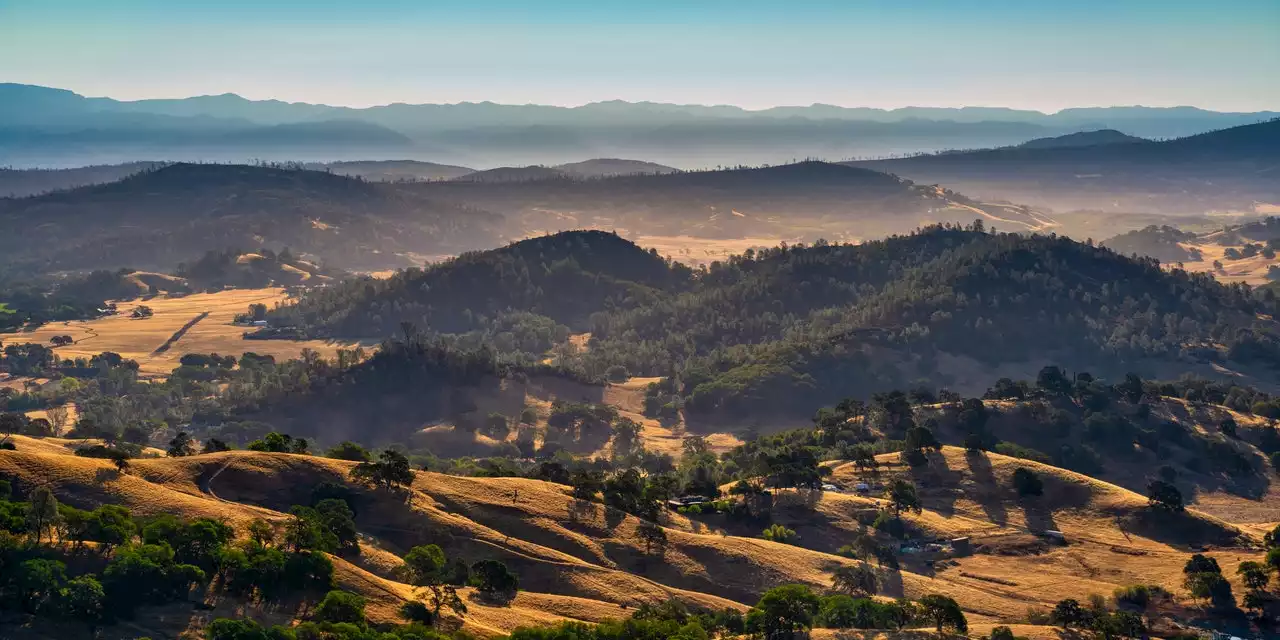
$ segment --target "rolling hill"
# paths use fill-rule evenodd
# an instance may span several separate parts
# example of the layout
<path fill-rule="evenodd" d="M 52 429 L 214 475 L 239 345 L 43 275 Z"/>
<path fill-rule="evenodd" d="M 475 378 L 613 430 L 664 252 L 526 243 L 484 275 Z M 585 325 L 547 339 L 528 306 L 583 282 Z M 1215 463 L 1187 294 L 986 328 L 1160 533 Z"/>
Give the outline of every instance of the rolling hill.
<path fill-rule="evenodd" d="M 1175 214 L 1197 214 L 1212 211 L 1254 211 L 1259 203 L 1280 203 L 1280 190 L 1274 174 L 1280 155 L 1280 118 L 1171 140 L 1114 145 L 1020 147 L 858 162 L 852 165 L 890 172 L 919 182 L 938 183 L 981 198 L 1002 198 L 1057 210 L 1086 209 L 1120 212 L 1153 212 Z"/>
<path fill-rule="evenodd" d="M 970 221 L 979 216 L 1014 229 L 1043 229 L 1054 225 L 1053 220 L 1018 205 L 980 203 L 941 188 L 921 186 L 881 173 L 829 163 L 811 161 L 777 166 L 654 175 L 629 175 L 587 180 L 570 178 L 554 169 L 535 167 L 517 171 L 503 169 L 481 172 L 449 182 L 413 185 L 428 198 L 504 213 L 528 234 L 577 228 L 615 229 L 630 235 L 716 239 L 757 238 L 770 245 L 784 240 L 859 239 L 906 232 L 932 222 Z M 500 180 L 486 179 L 491 175 L 503 176 Z"/>
<path fill-rule="evenodd" d="M 615 365 L 635 375 L 678 378 L 675 393 L 690 420 L 765 420 L 767 415 L 801 415 L 854 390 L 860 395 L 900 387 L 916 379 L 974 394 L 971 382 L 1014 372 L 1025 376 L 1052 362 L 1114 378 L 1131 371 L 1162 377 L 1190 371 L 1209 376 L 1237 376 L 1265 389 L 1280 382 L 1271 366 L 1280 330 L 1272 318 L 1274 299 L 1214 281 L 1209 275 L 1163 270 L 1159 264 L 1059 237 L 985 233 L 982 227 L 939 226 L 864 244 L 779 247 L 737 257 L 701 273 L 668 263 L 619 237 L 599 232 L 568 232 L 469 255 L 421 271 L 411 270 L 385 281 L 358 281 L 304 294 L 297 303 L 271 312 L 272 325 L 294 327 L 311 337 L 376 338 L 397 334 L 405 322 L 427 335 L 486 341 L 515 360 L 536 361 L 568 333 L 590 332 L 586 349 L 556 358 L 584 373 L 597 376 Z"/>
<path fill-rule="evenodd" d="M 694 609 L 744 611 L 767 588 L 792 582 L 827 589 L 836 569 L 861 564 L 834 551 L 866 526 L 860 522 L 883 507 L 878 499 L 840 491 L 821 492 L 814 500 L 792 490 L 777 490 L 774 521 L 801 532 L 792 545 L 762 540 L 750 533 L 750 523 L 736 523 L 720 515 L 660 514 L 665 541 L 660 552 L 646 549 L 639 532 L 642 520 L 602 505 L 574 498 L 569 486 L 527 478 L 471 478 L 415 471 L 409 489 L 401 495 L 352 482 L 350 462 L 300 455 L 239 451 L 174 458 L 138 459 L 122 474 L 107 461 L 73 456 L 67 442 L 16 437 L 17 450 L 0 452 L 0 472 L 22 496 L 38 486 L 51 487 L 59 501 L 85 510 L 106 504 L 125 506 L 137 517 L 211 517 L 230 525 L 241 538 L 254 518 L 283 524 L 291 504 L 308 504 L 315 486 L 340 487 L 355 506 L 360 552 L 333 557 L 335 586 L 367 598 L 366 614 L 377 623 L 396 623 L 398 606 L 416 595 L 393 571 L 412 545 L 439 544 L 450 559 L 499 559 L 520 577 L 521 593 L 507 602 L 488 602 L 469 589 L 460 590 L 468 611 L 447 616 L 463 630 L 485 638 L 501 637 L 517 627 L 626 618 L 641 604 L 658 605 L 674 600 Z M 1026 622 L 1064 598 L 1086 599 L 1134 584 L 1157 584 L 1180 597 L 1151 612 L 1153 622 L 1169 630 L 1168 619 L 1188 620 L 1201 615 L 1182 589 L 1182 567 L 1197 547 L 1169 532 L 1135 526 L 1150 511 L 1145 498 L 1126 489 L 1054 467 L 992 453 L 972 454 L 948 446 L 932 456 L 927 468 L 908 468 L 886 455 L 873 475 L 839 459 L 829 462 L 831 482 L 846 486 L 868 480 L 879 484 L 905 477 L 922 487 L 922 511 L 902 516 L 913 535 L 926 539 L 967 537 L 973 551 L 930 561 L 904 554 L 900 565 L 873 564 L 880 595 L 891 599 L 941 593 L 956 599 L 974 627 Z M 307 616 L 308 607 L 272 607 L 222 596 L 197 589 L 188 602 L 141 610 L 129 624 L 106 627 L 105 638 L 132 637 L 139 632 L 167 638 L 197 632 L 213 618 L 237 614 L 276 624 Z M 1226 534 L 1207 554 L 1228 569 L 1241 559 L 1262 558 L 1252 532 L 1192 509 L 1180 518 Z M 1043 494 L 1035 498 L 1018 497 L 1011 482 L 1017 469 L 1030 469 L 1043 480 Z M 67 629 L 36 625 L 19 638 L 77 637 Z M 1051 527 L 1065 535 L 1064 545 L 1047 542 L 1043 532 Z"/>
<path fill-rule="evenodd" d="M 132 162 L 113 165 L 101 165 L 62 169 L 22 169 L 0 168 L 0 197 L 18 198 L 90 185 L 113 182 L 143 171 L 154 169 L 165 164 L 157 162 Z"/>
<path fill-rule="evenodd" d="M 269 248 L 276 252 L 288 247 L 298 255 L 337 267 L 377 269 L 414 263 L 407 253 L 449 253 L 494 244 L 499 236 L 501 216 L 435 201 L 396 185 L 364 182 L 328 173 L 269 167 L 176 164 L 137 174 L 117 182 L 27 198 L 0 200 L 0 224 L 11 230 L 0 241 L 7 265 L 14 270 L 43 271 L 125 267 L 169 271 L 182 262 L 212 250 Z"/>
<path fill-rule="evenodd" d="M 1147 142 L 1149 140 L 1129 135 L 1113 129 L 1079 132 L 1060 136 L 1031 140 L 1016 146 L 1023 149 L 1077 147 L 1085 147 L 1103 145 Z"/>

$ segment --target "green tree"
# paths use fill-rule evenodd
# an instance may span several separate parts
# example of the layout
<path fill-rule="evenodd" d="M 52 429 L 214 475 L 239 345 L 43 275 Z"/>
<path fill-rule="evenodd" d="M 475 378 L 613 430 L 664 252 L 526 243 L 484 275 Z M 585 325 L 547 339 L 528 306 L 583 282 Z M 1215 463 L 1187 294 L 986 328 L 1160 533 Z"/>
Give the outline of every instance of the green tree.
<path fill-rule="evenodd" d="M 902 479 L 895 479 L 890 486 L 887 493 L 887 497 L 894 512 L 899 518 L 903 510 L 921 514 L 922 504 L 917 494 L 916 487 L 911 483 Z"/>
<path fill-rule="evenodd" d="M 64 613 L 87 624 L 90 630 L 90 635 L 94 635 L 96 629 L 103 616 L 104 601 L 106 596 L 103 586 L 93 575 L 82 575 L 70 580 L 60 592 L 61 607 Z"/>
<path fill-rule="evenodd" d="M 1240 563 L 1237 569 L 1237 574 L 1241 576 L 1242 580 L 1247 587 L 1252 590 L 1256 590 L 1265 589 L 1270 579 L 1270 574 L 1265 564 L 1254 561 L 1245 561 Z"/>
<path fill-rule="evenodd" d="M 347 623 L 363 626 L 367 620 L 365 612 L 366 600 L 362 596 L 345 591 L 336 590 L 328 592 L 316 608 L 312 616 L 315 621 L 333 623 Z"/>
<path fill-rule="evenodd" d="M 314 508 L 320 519 L 321 524 L 335 540 L 335 551 L 344 554 L 355 553 L 359 551 L 359 543 L 357 527 L 354 521 L 354 514 L 345 500 L 334 498 L 319 501 Z"/>
<path fill-rule="evenodd" d="M 1176 513 L 1184 510 L 1182 493 L 1173 485 L 1162 480 L 1152 480 L 1148 485 L 1148 501 L 1151 508 L 1168 513 Z"/>
<path fill-rule="evenodd" d="M 1104 640 L 1120 637 L 1133 638 L 1143 637 L 1145 630 L 1145 625 L 1141 617 L 1134 613 L 1126 611 L 1118 611 L 1094 616 L 1091 626 Z"/>
<path fill-rule="evenodd" d="M 919 603 L 923 610 L 923 616 L 934 623 L 936 632 L 941 633 L 944 627 L 948 627 L 959 633 L 966 633 L 968 629 L 967 619 L 956 601 L 952 598 L 943 595 L 931 594 L 920 599 Z"/>
<path fill-rule="evenodd" d="M 992 630 L 989 636 L 989 640 L 1016 640 L 1016 637 L 1010 627 L 1006 626 L 997 626 L 992 628 Z"/>
<path fill-rule="evenodd" d="M 1069 628 L 1082 625 L 1087 621 L 1088 615 L 1077 600 L 1068 598 L 1058 602 L 1050 615 L 1050 619 L 1056 624 L 1064 628 Z"/>
<path fill-rule="evenodd" d="M 645 547 L 646 556 L 651 554 L 656 548 L 660 557 L 664 555 L 668 540 L 664 529 L 659 525 L 648 520 L 641 520 L 636 529 L 637 535 Z"/>
<path fill-rule="evenodd" d="M 360 462 L 368 462 L 372 461 L 372 455 L 363 447 L 351 441 L 344 441 L 326 451 L 326 456 L 330 458 L 344 460 Z"/>
<path fill-rule="evenodd" d="M 447 560 L 439 546 L 433 544 L 413 547 L 404 557 L 404 563 L 400 569 L 400 573 L 409 584 L 427 590 L 433 617 L 438 620 L 442 608 L 447 607 L 459 614 L 465 613 L 467 607 L 458 596 L 455 587 L 447 582 L 448 577 L 446 572 Z"/>
<path fill-rule="evenodd" d="M 181 431 L 169 442 L 168 451 L 169 457 L 182 457 L 195 455 L 196 451 L 195 442 L 189 434 L 185 431 Z"/>
<path fill-rule="evenodd" d="M 1196 553 L 1184 564 L 1183 574 L 1210 573 L 1214 573 L 1221 574 L 1221 569 L 1216 559 L 1202 554 Z"/>
<path fill-rule="evenodd" d="M 26 525 L 28 530 L 36 535 L 37 545 L 43 538 L 47 532 L 52 541 L 53 532 L 60 520 L 59 505 L 52 492 L 46 486 L 40 486 L 31 492 L 26 513 Z"/>
<path fill-rule="evenodd" d="M 403 454 L 391 449 L 383 451 L 376 462 L 362 462 L 354 467 L 350 473 L 351 477 L 356 481 L 389 489 L 405 488 L 412 484 L 413 474 L 408 460 Z"/>
<path fill-rule="evenodd" d="M 424 604 L 419 601 L 414 600 L 404 602 L 398 610 L 399 617 L 412 623 L 422 624 L 428 626 L 432 626 L 435 622 L 435 617 L 431 610 Z"/>
<path fill-rule="evenodd" d="M 843 566 L 833 571 L 832 588 L 836 591 L 850 595 L 859 595 L 868 596 L 875 594 L 877 586 L 877 579 L 875 571 L 865 563 L 853 566 Z"/>
<path fill-rule="evenodd" d="M 39 558 L 24 561 L 19 565 L 10 579 L 22 609 L 28 613 L 34 614 L 40 611 L 44 605 L 56 596 L 66 581 L 65 566 L 62 562 Z"/>
<path fill-rule="evenodd" d="M 137 528 L 128 509 L 117 505 L 104 505 L 91 512 L 86 520 L 85 529 L 86 539 L 96 541 L 108 549 L 112 547 L 129 543 L 136 533 Z"/>
<path fill-rule="evenodd" d="M 264 547 L 268 547 L 274 544 L 276 536 L 276 530 L 273 524 L 261 518 L 256 518 L 248 526 L 248 534 L 250 539 L 257 544 Z"/>
<path fill-rule="evenodd" d="M 472 564 L 470 568 L 471 582 L 479 592 L 489 597 L 504 596 L 513 596 L 518 589 L 519 583 L 518 577 L 510 571 L 506 565 L 498 560 L 484 559 Z"/>
<path fill-rule="evenodd" d="M 1208 601 L 1216 607 L 1227 608 L 1234 606 L 1234 598 L 1230 584 L 1219 572 L 1205 571 L 1194 573 L 1186 574 L 1184 581 L 1184 586 L 1194 598 Z"/>
<path fill-rule="evenodd" d="M 316 509 L 295 504 L 290 510 L 291 519 L 286 522 L 284 530 L 284 544 L 295 553 L 312 550 L 323 551 L 335 551 L 338 546 L 338 539 L 325 525 L 324 519 Z"/>
<path fill-rule="evenodd" d="M 795 633 L 803 631 L 811 627 L 820 605 L 820 599 L 806 585 L 792 584 L 776 587 L 767 591 L 748 614 L 747 619 L 748 629 L 763 634 L 768 640 L 778 640 L 792 637 Z"/>

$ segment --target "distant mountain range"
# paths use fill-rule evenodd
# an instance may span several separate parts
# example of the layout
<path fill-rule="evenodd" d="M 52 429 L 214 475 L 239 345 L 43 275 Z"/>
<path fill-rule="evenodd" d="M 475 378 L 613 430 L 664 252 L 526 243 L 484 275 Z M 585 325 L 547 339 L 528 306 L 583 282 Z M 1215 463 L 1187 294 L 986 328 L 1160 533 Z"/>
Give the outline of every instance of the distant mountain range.
<path fill-rule="evenodd" d="M 1135 140 L 1117 132 L 1094 132 L 1014 147 L 847 163 L 854 166 L 889 172 L 919 183 L 941 184 L 978 198 L 1008 200 L 1056 210 L 1089 210 L 1191 214 L 1219 211 L 1247 212 L 1280 204 L 1280 118 L 1166 141 Z"/>
<path fill-rule="evenodd" d="M 126 162 L 147 159 L 241 161 L 252 159 L 322 161 L 405 158 L 481 167 L 566 163 L 586 157 L 639 157 L 682 168 L 787 162 L 794 159 L 868 157 L 928 151 L 1017 145 L 1032 139 L 1107 128 L 1146 138 L 1168 138 L 1256 122 L 1280 115 L 1276 113 L 1219 113 L 1188 107 L 1166 108 L 1128 107 L 1067 109 L 1053 114 L 1002 108 L 907 108 L 887 110 L 816 105 L 748 111 L 737 107 L 610 101 L 571 107 L 483 103 L 390 105 L 359 109 L 269 100 L 256 102 L 233 94 L 175 99 L 128 101 L 85 97 L 70 91 L 28 85 L 0 84 L 0 166 L 67 166 Z"/>

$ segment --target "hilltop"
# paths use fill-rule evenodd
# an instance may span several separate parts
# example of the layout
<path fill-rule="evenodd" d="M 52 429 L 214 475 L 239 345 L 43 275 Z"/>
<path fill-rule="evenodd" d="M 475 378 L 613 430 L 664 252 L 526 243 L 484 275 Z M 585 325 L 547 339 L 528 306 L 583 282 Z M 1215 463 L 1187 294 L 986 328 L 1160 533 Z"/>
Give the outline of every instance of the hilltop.
<path fill-rule="evenodd" d="M 1134 142 L 1116 145 L 1018 147 L 857 162 L 849 164 L 893 173 L 916 181 L 944 184 L 953 189 L 982 198 L 1002 198 L 1057 210 L 1086 209 L 1116 212 L 1156 212 L 1170 214 L 1198 214 L 1210 211 L 1253 211 L 1258 203 L 1280 203 L 1280 191 L 1272 173 L 1280 154 L 1280 118 L 1171 140 Z"/>
<path fill-rule="evenodd" d="M 327 173 L 266 166 L 174 164 L 139 173 L 119 181 L 27 198 L 0 200 L 0 223 L 12 231 L 0 241 L 7 262 L 14 268 L 41 271 L 125 267 L 171 271 L 178 263 L 212 250 L 222 251 L 229 247 L 290 249 L 298 254 L 340 268 L 380 268 L 411 263 L 405 252 L 447 252 L 493 244 L 502 217 L 433 201 L 395 185 L 365 182 Z"/>
<path fill-rule="evenodd" d="M 525 167 L 500 167 L 481 171 L 477 171 L 454 178 L 454 182 L 483 183 L 515 183 L 553 179 L 566 177 L 566 174 L 554 168 L 539 166 L 527 166 Z"/>
<path fill-rule="evenodd" d="M 413 160 L 355 160 L 323 163 L 307 163 L 306 168 L 332 172 L 336 174 L 363 178 L 371 181 L 392 182 L 430 180 L 447 180 L 474 173 L 474 169 L 466 167 Z"/>
<path fill-rule="evenodd" d="M 604 177 L 624 175 L 675 173 L 679 170 L 672 167 L 644 161 L 612 158 L 599 158 L 559 165 L 553 168 L 564 173 L 581 177 Z"/>
<path fill-rule="evenodd" d="M 1055 137 L 1034 139 L 1016 146 L 1024 149 L 1047 148 L 1080 147 L 1148 142 L 1148 140 L 1134 136 L 1112 129 L 1078 132 Z"/>

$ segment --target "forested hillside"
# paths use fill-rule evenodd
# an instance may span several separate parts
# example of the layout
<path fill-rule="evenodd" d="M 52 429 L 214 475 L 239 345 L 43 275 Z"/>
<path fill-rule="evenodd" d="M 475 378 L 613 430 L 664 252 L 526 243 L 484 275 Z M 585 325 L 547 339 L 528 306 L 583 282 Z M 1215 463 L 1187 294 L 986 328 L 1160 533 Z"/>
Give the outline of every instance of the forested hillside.
<path fill-rule="evenodd" d="M 497 244 L 502 216 L 433 201 L 397 185 L 370 183 L 346 177 L 288 167 L 177 164 L 143 172 L 116 182 L 27 198 L 0 199 L 0 225 L 9 232 L 0 237 L 0 252 L 11 269 L 35 272 L 79 269 L 127 267 L 168 271 L 193 256 L 230 247 L 282 249 L 286 247 L 334 266 L 349 268 L 382 268 L 412 264 L 405 252 L 450 252 Z"/>
<path fill-rule="evenodd" d="M 299 327 L 309 334 L 332 336 L 359 335 L 381 337 L 398 333 L 405 322 L 432 333 L 461 333 L 490 325 L 520 311 L 538 315 L 579 331 L 587 328 L 590 314 L 610 308 L 656 303 L 658 295 L 679 290 L 691 283 L 692 271 L 643 249 L 609 232 L 581 231 L 529 239 L 495 250 L 467 253 L 438 265 L 405 270 L 386 280 L 364 279 L 306 293 L 305 304 L 276 310 L 271 316 L 274 325 Z"/>
<path fill-rule="evenodd" d="M 967 222 L 978 216 L 997 221 L 1006 229 L 1032 230 L 1044 227 L 1047 219 L 1020 206 L 984 204 L 940 187 L 920 185 L 881 172 L 817 161 L 807 161 L 789 164 L 648 175 L 623 175 L 586 179 L 543 167 L 493 169 L 450 181 L 418 184 L 410 187 L 432 199 L 503 213 L 516 225 L 527 231 L 596 228 L 625 230 L 629 233 L 718 239 L 745 238 L 863 239 L 908 232 L 918 226 L 938 222 Z"/>
<path fill-rule="evenodd" d="M 1255 293 L 1243 285 L 1222 285 L 1208 275 L 1163 270 L 1154 259 L 1130 257 L 1062 237 L 987 233 L 980 222 L 966 228 L 945 225 L 858 245 L 818 243 L 751 252 L 697 271 L 669 263 L 616 236 L 598 232 L 569 232 L 469 255 L 423 271 L 410 270 L 384 282 L 360 281 L 306 294 L 297 305 L 274 311 L 271 322 L 316 337 L 372 337 L 392 335 L 407 325 L 425 334 L 486 339 L 500 352 L 521 352 L 526 362 L 539 358 L 562 335 L 586 330 L 592 335 L 584 352 L 559 351 L 561 362 L 594 377 L 619 366 L 632 375 L 671 377 L 663 391 L 693 415 L 738 417 L 761 411 L 803 411 L 840 395 L 888 389 L 920 378 L 940 385 L 962 385 L 972 373 L 1012 365 L 1034 369 L 1050 361 L 1114 376 L 1133 370 L 1164 374 L 1173 363 L 1184 369 L 1214 364 L 1239 370 L 1265 384 L 1274 383 L 1277 348 L 1276 300 L 1270 292 Z M 541 328 L 542 340 L 521 339 Z"/>

